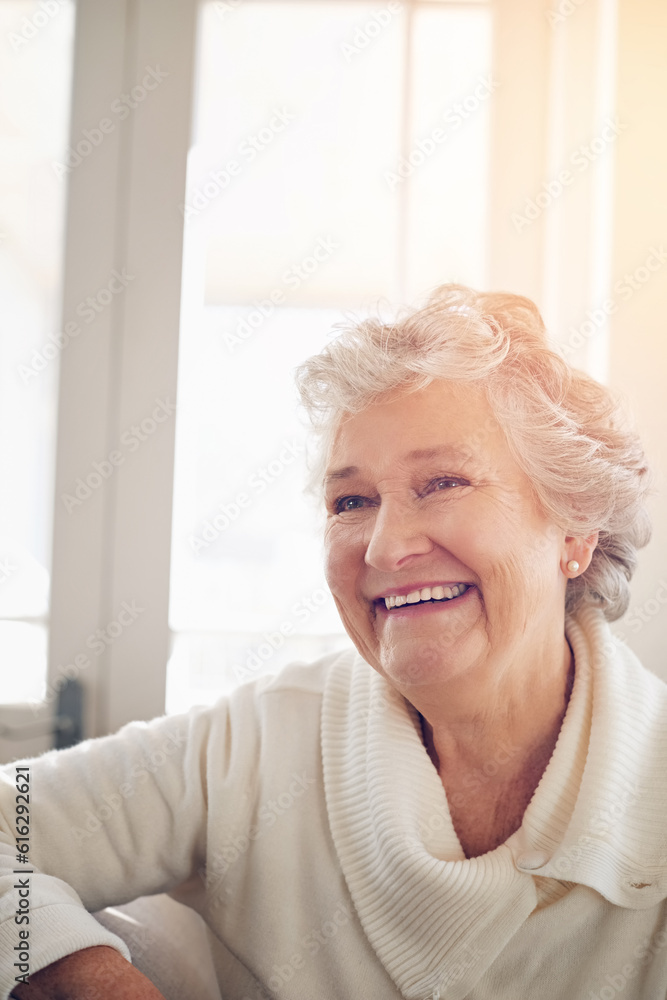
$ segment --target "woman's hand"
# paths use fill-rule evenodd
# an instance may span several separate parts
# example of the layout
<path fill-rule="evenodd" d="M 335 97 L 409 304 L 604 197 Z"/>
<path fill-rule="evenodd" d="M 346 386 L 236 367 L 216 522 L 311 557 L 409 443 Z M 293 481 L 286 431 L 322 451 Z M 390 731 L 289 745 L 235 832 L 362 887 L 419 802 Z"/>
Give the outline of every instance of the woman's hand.
<path fill-rule="evenodd" d="M 17 984 L 10 995 L 20 1000 L 119 1000 L 165 1000 L 161 992 L 141 973 L 135 968 L 113 947 L 98 946 L 79 951 L 65 957 L 30 976 L 28 984 Z"/>

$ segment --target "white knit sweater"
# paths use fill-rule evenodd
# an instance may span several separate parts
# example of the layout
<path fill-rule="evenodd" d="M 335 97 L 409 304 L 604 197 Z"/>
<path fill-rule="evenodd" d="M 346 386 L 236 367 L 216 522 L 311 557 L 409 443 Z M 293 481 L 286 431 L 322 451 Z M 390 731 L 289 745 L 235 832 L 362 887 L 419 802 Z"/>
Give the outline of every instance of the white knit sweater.
<path fill-rule="evenodd" d="M 599 613 L 588 612 L 567 627 L 576 662 L 575 685 L 555 751 L 518 831 L 495 851 L 467 861 L 453 829 L 442 785 L 421 741 L 416 714 L 353 650 L 287 669 L 277 678 L 245 686 L 213 708 L 125 727 L 119 734 L 31 760 L 30 867 L 17 863 L 14 842 L 15 765 L 3 769 L 0 851 L 7 873 L 0 881 L 0 997 L 7 998 L 16 974 L 18 880 L 30 879 L 30 968 L 33 972 L 72 951 L 100 943 L 124 947 L 84 912 L 127 900 L 166 889 L 201 913 L 208 924 L 223 997 L 230 1000 L 288 997 L 294 1000 L 432 1000 L 557 1000 L 665 1000 L 667 989 L 667 688 L 614 639 Z M 480 782 L 500 768 L 513 748 L 507 745 L 484 769 Z"/>

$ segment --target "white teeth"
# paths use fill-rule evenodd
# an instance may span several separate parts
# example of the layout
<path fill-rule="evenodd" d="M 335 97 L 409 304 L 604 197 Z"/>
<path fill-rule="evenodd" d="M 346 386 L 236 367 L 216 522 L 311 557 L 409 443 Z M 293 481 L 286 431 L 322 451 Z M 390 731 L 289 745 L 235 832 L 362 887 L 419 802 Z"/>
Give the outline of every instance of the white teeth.
<path fill-rule="evenodd" d="M 387 610 L 407 604 L 415 604 L 421 602 L 449 600 L 464 594 L 470 585 L 462 584 L 450 586 L 443 586 L 427 587 L 413 591 L 406 595 L 392 595 L 384 598 L 385 604 Z"/>

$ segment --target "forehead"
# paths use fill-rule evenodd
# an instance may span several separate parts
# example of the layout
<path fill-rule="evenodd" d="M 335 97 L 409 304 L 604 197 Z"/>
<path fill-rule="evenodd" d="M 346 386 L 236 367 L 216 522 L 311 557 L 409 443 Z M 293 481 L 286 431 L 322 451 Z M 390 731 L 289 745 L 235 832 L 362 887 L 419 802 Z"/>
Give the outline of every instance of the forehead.
<path fill-rule="evenodd" d="M 408 465 L 444 461 L 503 464 L 510 459 L 507 442 L 483 390 L 479 385 L 437 380 L 425 388 L 405 394 L 391 394 L 356 414 L 345 417 L 340 423 L 335 434 L 326 475 L 339 479 L 339 473 L 352 467 L 385 466 L 397 463 Z"/>

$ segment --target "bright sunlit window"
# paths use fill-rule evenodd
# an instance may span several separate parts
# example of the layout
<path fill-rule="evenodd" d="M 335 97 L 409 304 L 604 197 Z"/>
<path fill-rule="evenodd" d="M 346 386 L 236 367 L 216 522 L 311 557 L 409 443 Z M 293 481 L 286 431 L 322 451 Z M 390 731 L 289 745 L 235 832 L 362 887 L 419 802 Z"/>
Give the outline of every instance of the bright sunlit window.
<path fill-rule="evenodd" d="M 308 660 L 348 643 L 323 577 L 319 514 L 303 499 L 305 427 L 298 420 L 292 369 L 326 343 L 333 325 L 345 316 L 360 317 L 381 302 L 414 301 L 445 280 L 484 286 L 489 122 L 491 27 L 489 4 L 388 3 L 383 7 L 354 0 L 312 0 L 289 3 L 246 0 L 201 5 L 193 139 L 183 209 L 185 232 L 170 609 L 174 648 L 168 671 L 167 711 L 182 711 L 194 703 L 210 702 L 232 687 L 296 659 Z"/>
<path fill-rule="evenodd" d="M 0 66 L 0 296 L 2 315 L 0 326 L 0 466 L 4 475 L 0 504 L 0 661 L 7 666 L 2 675 L 0 703 L 40 700 L 45 689 L 58 366 L 63 227 L 66 185 L 53 169 L 53 162 L 62 160 L 67 145 L 74 27 L 74 4 L 66 0 L 48 7 L 23 0 L 4 0 L 0 5 L 0 34 L 4 51 Z"/>

